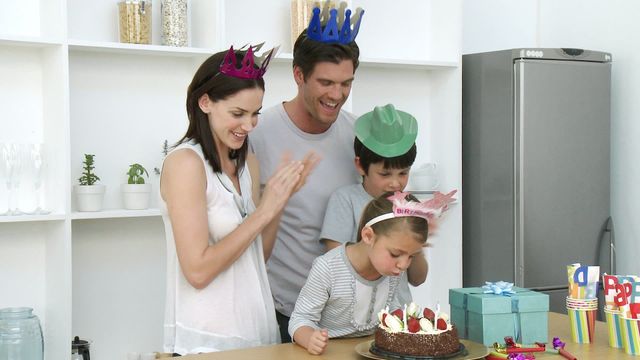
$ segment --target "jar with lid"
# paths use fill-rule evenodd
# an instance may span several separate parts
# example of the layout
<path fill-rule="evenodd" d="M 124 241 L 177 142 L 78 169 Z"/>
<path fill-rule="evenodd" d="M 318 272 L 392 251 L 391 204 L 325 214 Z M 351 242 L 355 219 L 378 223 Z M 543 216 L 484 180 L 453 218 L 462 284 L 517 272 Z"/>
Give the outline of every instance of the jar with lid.
<path fill-rule="evenodd" d="M 44 357 L 44 347 L 42 331 L 39 318 L 33 314 L 33 309 L 28 307 L 13 307 L 0 309 L 0 359 L 7 360 L 42 360 Z"/>
<path fill-rule="evenodd" d="M 119 26 L 119 34 L 120 42 L 124 43 L 145 44 L 151 44 L 151 32 L 152 22 L 151 24 L 152 14 L 151 1 L 139 0 L 127 0 L 118 2 Z"/>
<path fill-rule="evenodd" d="M 188 0 L 161 0 L 162 41 L 162 45 L 183 47 L 184 46 L 188 46 Z"/>
<path fill-rule="evenodd" d="M 81 339 L 76 335 L 72 341 L 72 360 L 90 360 L 90 352 L 91 340 Z"/>

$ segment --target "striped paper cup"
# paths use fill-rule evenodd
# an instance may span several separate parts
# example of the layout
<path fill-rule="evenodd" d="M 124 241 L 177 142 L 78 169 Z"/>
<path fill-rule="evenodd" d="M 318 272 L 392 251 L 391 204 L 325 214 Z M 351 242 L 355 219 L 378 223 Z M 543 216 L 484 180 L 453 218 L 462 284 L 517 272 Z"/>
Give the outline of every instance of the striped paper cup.
<path fill-rule="evenodd" d="M 576 309 L 590 310 L 597 309 L 598 307 L 598 299 L 579 299 L 567 297 L 566 300 L 566 304 L 567 308 Z"/>
<path fill-rule="evenodd" d="M 567 310 L 570 321 L 572 338 L 573 342 L 581 344 L 584 343 L 592 343 L 594 340 L 596 316 L 597 316 L 597 298 L 594 307 L 592 303 L 584 306 L 574 306 L 567 303 Z"/>
<path fill-rule="evenodd" d="M 608 338 L 609 346 L 615 348 L 622 348 L 622 328 L 624 324 L 621 320 L 620 312 L 617 310 L 607 309 L 606 306 L 604 310 L 606 323 L 608 330 Z"/>
<path fill-rule="evenodd" d="M 624 350 L 627 354 L 636 356 L 640 355 L 640 319 L 629 319 L 620 317 L 622 325 L 622 342 Z"/>

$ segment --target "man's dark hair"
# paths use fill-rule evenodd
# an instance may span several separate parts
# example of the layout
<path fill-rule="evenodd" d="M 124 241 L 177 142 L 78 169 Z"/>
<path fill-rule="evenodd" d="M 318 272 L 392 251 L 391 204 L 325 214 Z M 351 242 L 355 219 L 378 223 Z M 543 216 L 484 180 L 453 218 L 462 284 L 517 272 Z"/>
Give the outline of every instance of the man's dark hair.
<path fill-rule="evenodd" d="M 359 48 L 355 41 L 345 45 L 339 43 L 329 44 L 313 40 L 307 37 L 307 30 L 305 29 L 298 37 L 294 45 L 293 54 L 293 66 L 300 68 L 305 79 L 309 76 L 314 69 L 316 64 L 320 62 L 329 62 L 337 64 L 344 60 L 351 60 L 353 64 L 354 74 L 359 64 Z"/>
<path fill-rule="evenodd" d="M 412 166 L 415 160 L 417 152 L 417 148 L 415 142 L 406 153 L 395 157 L 388 158 L 379 155 L 369 149 L 356 137 L 354 139 L 354 152 L 356 157 L 359 157 L 361 167 L 363 168 L 364 172 L 368 174 L 368 171 L 371 164 L 382 162 L 385 169 L 403 169 Z"/>

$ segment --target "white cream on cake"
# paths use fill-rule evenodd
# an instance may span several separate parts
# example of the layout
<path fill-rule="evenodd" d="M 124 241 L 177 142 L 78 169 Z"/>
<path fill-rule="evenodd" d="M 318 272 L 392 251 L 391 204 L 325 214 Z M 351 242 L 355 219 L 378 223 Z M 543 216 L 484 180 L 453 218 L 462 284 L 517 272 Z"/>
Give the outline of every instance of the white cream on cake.
<path fill-rule="evenodd" d="M 384 330 L 391 333 L 396 333 L 400 332 L 416 334 L 428 334 L 435 335 L 443 333 L 452 329 L 452 326 L 449 320 L 449 316 L 445 313 L 439 311 L 439 305 L 434 312 L 427 308 L 423 309 L 413 302 L 408 305 L 404 305 L 404 309 L 397 309 L 390 313 L 388 307 L 383 309 L 378 313 L 379 327 Z M 433 313 L 434 323 L 425 316 L 425 311 Z M 440 326 L 437 325 L 440 319 Z M 411 321 L 411 326 L 408 325 Z"/>

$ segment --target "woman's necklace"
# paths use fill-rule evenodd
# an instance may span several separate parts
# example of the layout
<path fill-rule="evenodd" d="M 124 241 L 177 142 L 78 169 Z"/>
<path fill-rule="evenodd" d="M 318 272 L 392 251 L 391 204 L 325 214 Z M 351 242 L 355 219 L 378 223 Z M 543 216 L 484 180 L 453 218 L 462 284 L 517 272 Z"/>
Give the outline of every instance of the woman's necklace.
<path fill-rule="evenodd" d="M 222 185 L 228 192 L 232 194 L 235 204 L 243 220 L 247 215 L 246 208 L 242 197 L 236 190 L 231 180 L 227 174 L 223 172 L 223 177 L 221 178 L 219 172 L 214 172 Z M 240 182 L 240 179 L 237 180 Z M 227 182 L 228 184 L 224 184 Z"/>

